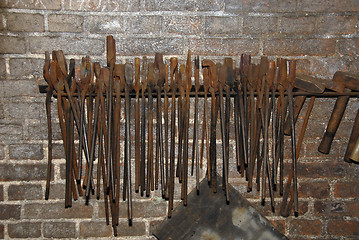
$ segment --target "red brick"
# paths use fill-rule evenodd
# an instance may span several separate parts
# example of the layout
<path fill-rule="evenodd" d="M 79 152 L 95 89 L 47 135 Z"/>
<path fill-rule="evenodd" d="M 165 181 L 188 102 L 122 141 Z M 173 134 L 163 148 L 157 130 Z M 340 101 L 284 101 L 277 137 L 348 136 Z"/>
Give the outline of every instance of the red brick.
<path fill-rule="evenodd" d="M 323 162 L 319 163 L 317 162 L 307 163 L 301 162 L 303 163 L 299 163 L 297 167 L 298 177 L 309 178 L 341 178 L 347 175 L 347 169 L 343 165 L 336 163 L 338 162 Z"/>
<path fill-rule="evenodd" d="M 302 16 L 298 16 L 300 17 L 284 17 L 281 19 L 280 32 L 284 34 L 298 34 L 302 35 L 307 34 L 311 34 L 314 32 L 316 19 L 315 17 L 308 16 L 310 17 Z"/>
<path fill-rule="evenodd" d="M 44 19 L 43 15 L 37 14 L 12 13 L 8 13 L 6 16 L 6 21 L 7 21 L 6 25 L 8 30 L 10 31 L 17 32 L 43 32 L 44 30 Z"/>
<path fill-rule="evenodd" d="M 294 235 L 321 235 L 322 229 L 322 224 L 321 222 L 317 220 L 301 219 L 295 219 L 291 221 L 290 224 L 289 232 Z"/>
<path fill-rule="evenodd" d="M 332 220 L 328 222 L 327 230 L 329 234 L 336 235 L 344 237 L 345 236 L 354 236 L 358 237 L 359 235 L 359 221 L 353 221 L 347 220 L 349 221 L 343 220 Z"/>
<path fill-rule="evenodd" d="M 242 32 L 241 25 L 242 19 L 238 17 L 227 17 L 207 16 L 209 17 L 205 17 L 205 25 L 204 32 L 207 34 L 213 35 L 220 34 L 228 34 L 226 35 L 234 34 L 238 34 Z"/>
<path fill-rule="evenodd" d="M 334 189 L 334 193 L 335 197 L 344 198 L 355 197 L 359 197 L 359 186 L 358 182 L 337 182 L 335 185 Z"/>
<path fill-rule="evenodd" d="M 65 197 L 65 184 L 51 184 L 50 187 L 50 192 L 49 199 L 64 199 Z"/>
<path fill-rule="evenodd" d="M 20 37 L 1 36 L 0 39 L 0 53 L 3 54 L 7 54 L 7 53 L 11 54 L 12 53 L 17 54 L 25 53 L 25 48 L 26 50 L 25 43 L 25 39 Z"/>
<path fill-rule="evenodd" d="M 35 222 L 20 222 L 22 223 L 9 224 L 8 227 L 8 233 L 9 237 L 14 238 L 37 238 L 41 237 L 41 223 Z"/>
<path fill-rule="evenodd" d="M 46 164 L 37 164 L 25 165 L 15 164 L 17 165 L 11 164 L 0 164 L 0 181 L 15 181 L 13 180 L 19 181 L 23 180 L 27 181 L 34 180 L 46 180 L 47 166 Z"/>
<path fill-rule="evenodd" d="M 278 22 L 278 18 L 274 17 L 246 17 L 245 19 L 244 17 L 243 28 L 243 33 L 246 34 L 254 36 L 274 34 L 278 32 L 277 28 Z"/>
<path fill-rule="evenodd" d="M 293 56 L 302 56 L 306 55 L 311 56 L 329 56 L 334 55 L 335 49 L 335 39 L 299 39 L 275 39 L 269 40 L 264 42 L 264 46 L 263 53 L 266 55 L 272 55 Z"/>
<path fill-rule="evenodd" d="M 4 204 L 0 204 L 0 218 L 1 220 L 14 219 L 20 219 L 20 217 L 21 205 L 16 205 Z"/>
<path fill-rule="evenodd" d="M 352 34 L 355 32 L 356 24 L 356 17 L 352 16 L 323 16 L 319 18 L 318 25 L 318 34 L 322 35 L 326 34 L 330 35 L 341 34 Z"/>
<path fill-rule="evenodd" d="M 318 198 L 320 199 L 327 198 L 329 197 L 330 189 L 328 182 L 301 182 L 299 185 L 299 197 L 306 198 L 310 197 L 311 198 Z"/>
<path fill-rule="evenodd" d="M 343 216 L 354 217 L 359 216 L 359 202 L 357 201 L 329 201 L 331 202 L 325 201 L 315 201 L 314 204 L 314 213 L 316 216 L 323 217 L 333 218 L 334 217 L 345 217 Z"/>
<path fill-rule="evenodd" d="M 82 202 L 73 202 L 72 207 L 70 208 L 64 208 L 64 202 L 58 203 L 30 203 L 24 205 L 24 219 L 58 219 L 63 218 L 67 219 L 76 218 L 91 218 L 93 214 L 93 206 L 89 205 L 86 205 Z"/>
<path fill-rule="evenodd" d="M 39 200 L 43 198 L 43 194 L 42 187 L 41 185 L 23 184 L 21 185 L 10 185 L 8 189 L 8 199 L 11 200 Z"/>
<path fill-rule="evenodd" d="M 5 8 L 13 8 L 22 9 L 20 8 L 27 9 L 39 9 L 56 10 L 60 10 L 61 8 L 61 0 L 45 0 L 39 1 L 27 0 L 23 0 L 21 1 L 1 1 L 0 6 L 0 7 Z"/>
<path fill-rule="evenodd" d="M 45 222 L 43 227 L 44 229 L 44 234 L 43 232 L 44 237 L 55 238 L 76 238 L 76 224 L 73 222 Z"/>

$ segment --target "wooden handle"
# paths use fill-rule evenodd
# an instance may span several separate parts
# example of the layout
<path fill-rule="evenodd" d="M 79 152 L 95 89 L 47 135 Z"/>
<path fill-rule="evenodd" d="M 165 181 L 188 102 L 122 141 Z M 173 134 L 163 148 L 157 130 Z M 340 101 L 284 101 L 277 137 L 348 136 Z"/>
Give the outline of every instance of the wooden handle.
<path fill-rule="evenodd" d="M 349 157 L 350 159 L 351 160 L 357 162 L 359 162 L 359 138 L 357 138 L 353 148 L 353 150 Z"/>
<path fill-rule="evenodd" d="M 348 162 L 352 162 L 350 160 L 350 154 L 351 156 L 353 152 L 357 146 L 356 145 L 357 140 L 359 137 L 359 111 L 358 109 L 354 124 L 352 130 L 351 135 L 349 139 L 348 144 L 344 158 L 344 161 Z M 358 161 L 357 159 L 356 161 Z"/>
<path fill-rule="evenodd" d="M 349 98 L 349 96 L 342 96 L 338 97 L 329 121 L 327 127 L 326 131 L 318 148 L 318 151 L 324 154 L 329 154 L 331 146 L 333 140 L 340 123 L 341 120 L 344 114 Z"/>

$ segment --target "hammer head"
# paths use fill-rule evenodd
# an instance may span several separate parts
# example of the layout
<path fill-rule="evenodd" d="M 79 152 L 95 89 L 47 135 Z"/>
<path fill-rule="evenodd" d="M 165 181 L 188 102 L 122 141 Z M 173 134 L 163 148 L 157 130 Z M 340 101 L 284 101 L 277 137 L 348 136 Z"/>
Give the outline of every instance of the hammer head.
<path fill-rule="evenodd" d="M 349 72 L 338 71 L 334 74 L 332 83 L 331 83 L 326 86 L 327 88 L 335 91 L 341 93 L 345 92 L 345 88 L 352 90 L 359 91 L 359 75 Z"/>

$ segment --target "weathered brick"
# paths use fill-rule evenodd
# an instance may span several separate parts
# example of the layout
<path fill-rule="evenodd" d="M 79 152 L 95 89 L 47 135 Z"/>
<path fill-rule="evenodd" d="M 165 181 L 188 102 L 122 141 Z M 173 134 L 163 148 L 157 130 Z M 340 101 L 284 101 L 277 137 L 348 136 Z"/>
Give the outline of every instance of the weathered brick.
<path fill-rule="evenodd" d="M 167 203 L 161 199 L 162 200 L 157 200 L 153 199 L 152 201 L 140 202 L 133 201 L 133 217 L 135 218 L 144 217 L 142 218 L 159 217 L 163 216 L 166 212 L 167 208 Z M 127 204 L 120 204 L 119 211 L 119 217 L 122 218 L 126 218 L 127 216 Z M 104 206 L 99 206 L 99 217 L 104 219 L 105 215 L 105 210 Z"/>
<path fill-rule="evenodd" d="M 145 225 L 145 223 L 143 222 L 134 222 L 133 221 L 132 226 L 129 226 L 128 222 L 120 222 L 118 228 L 118 235 L 121 236 L 142 236 L 146 234 Z"/>
<path fill-rule="evenodd" d="M 333 57 L 316 58 L 311 61 L 312 63 L 312 74 L 319 77 L 324 77 L 330 79 L 331 79 L 336 71 L 355 71 L 357 70 L 359 66 L 359 62 L 355 57 L 351 56 L 344 56 L 339 58 Z"/>
<path fill-rule="evenodd" d="M 4 239 L 4 225 L 2 224 L 0 224 L 0 239 Z"/>
<path fill-rule="evenodd" d="M 160 16 L 134 16 L 136 17 L 131 17 L 125 18 L 125 21 L 127 26 L 126 31 L 130 34 L 157 34 L 160 32 L 161 28 L 161 21 L 162 21 Z"/>
<path fill-rule="evenodd" d="M 48 16 L 48 27 L 50 32 L 82 32 L 83 21 L 83 16 L 66 14 L 53 14 Z"/>
<path fill-rule="evenodd" d="M 297 59 L 296 62 L 296 72 L 297 74 L 301 74 L 310 75 L 311 68 L 310 70 L 310 68 L 311 64 L 309 60 L 305 59 Z"/>
<path fill-rule="evenodd" d="M 1 88 L 0 93 L 1 93 L 3 97 L 12 97 L 31 96 L 35 96 L 39 94 L 38 87 L 36 83 L 33 82 L 35 81 L 29 80 L 12 80 L 10 81 L 4 81 L 0 82 L 0 86 Z"/>
<path fill-rule="evenodd" d="M 227 38 L 222 40 L 217 38 L 208 38 L 206 39 L 190 39 L 190 48 L 194 54 L 205 55 L 218 55 L 216 56 L 222 55 L 235 56 L 242 53 L 255 54 L 259 51 L 259 41 L 256 39 L 239 39 L 241 38 L 227 39 Z"/>
<path fill-rule="evenodd" d="M 8 233 L 9 237 L 16 238 L 37 238 L 41 236 L 41 223 L 35 222 L 20 222 L 22 223 L 9 224 L 8 227 Z"/>
<path fill-rule="evenodd" d="M 8 123 L 6 122 L 4 123 L 0 123 L 0 141 L 3 142 L 11 141 L 20 140 L 23 138 L 23 128 L 21 124 L 12 123 Z"/>
<path fill-rule="evenodd" d="M 329 234 L 331 234 L 341 236 L 356 236 L 356 238 L 359 234 L 359 221 L 341 220 L 332 220 L 328 222 L 327 230 Z"/>
<path fill-rule="evenodd" d="M 50 187 L 50 192 L 49 199 L 64 199 L 65 195 L 65 184 L 51 184 Z"/>
<path fill-rule="evenodd" d="M 207 34 L 213 35 L 220 34 L 225 34 L 229 35 L 234 34 L 240 34 L 242 31 L 242 18 L 236 17 L 225 17 L 207 16 L 209 17 L 205 17 L 205 25 L 204 32 Z"/>
<path fill-rule="evenodd" d="M 284 34 L 301 34 L 299 35 L 307 34 L 311 34 L 314 32 L 316 19 L 315 17 L 284 17 L 282 18 L 281 19 L 280 32 Z"/>
<path fill-rule="evenodd" d="M 338 40 L 338 47 L 339 51 L 341 54 L 348 55 L 359 54 L 359 38 L 351 38 L 349 39 L 345 38 L 347 39 L 342 39 Z"/>
<path fill-rule="evenodd" d="M 5 116 L 9 118 L 20 119 L 39 119 L 41 115 L 43 116 L 45 111 L 44 107 L 44 103 L 40 103 L 32 102 L 34 103 L 26 102 L 9 102 L 5 105 L 4 112 Z"/>
<path fill-rule="evenodd" d="M 216 0 L 212 1 L 208 0 L 195 1 L 191 0 L 184 0 L 176 1 L 176 2 L 175 6 L 170 0 L 148 0 L 150 1 L 146 1 L 146 5 L 145 6 L 147 11 L 184 11 L 188 10 L 195 11 L 217 11 L 222 9 L 223 7 L 223 0 Z"/>
<path fill-rule="evenodd" d="M 320 143 L 321 139 L 320 140 L 313 142 L 307 142 L 303 145 L 305 145 L 305 150 L 302 152 L 305 152 L 305 157 L 309 157 L 322 158 L 325 156 L 326 156 L 326 158 L 331 160 L 335 160 L 339 157 L 339 153 L 340 147 L 338 144 L 338 142 L 334 141 L 332 144 L 329 155 L 324 155 L 318 151 L 318 147 Z M 302 157 L 304 155 L 303 153 Z M 322 136 L 324 133 L 323 131 L 323 133 Z"/>
<path fill-rule="evenodd" d="M 301 56 L 305 55 L 312 56 L 329 56 L 334 54 L 335 48 L 335 39 L 276 39 L 272 39 L 264 42 L 264 46 L 263 53 L 266 55 L 274 55 L 297 56 Z"/>
<path fill-rule="evenodd" d="M 76 238 L 76 224 L 73 222 L 45 222 L 43 228 L 43 233 L 44 237 L 55 238 Z"/>
<path fill-rule="evenodd" d="M 347 168 L 342 165 L 337 163 L 338 162 L 326 162 L 316 163 L 318 162 L 305 163 L 301 162 L 303 163 L 298 164 L 298 173 L 301 177 L 312 178 L 340 178 L 344 177 L 347 173 Z"/>
<path fill-rule="evenodd" d="M 88 16 L 85 18 L 84 27 L 86 32 L 97 33 L 124 33 L 126 29 L 126 27 L 123 16 Z"/>
<path fill-rule="evenodd" d="M 149 234 L 152 235 L 154 232 L 160 225 L 163 221 L 161 220 L 154 220 L 156 221 L 151 221 L 150 224 Z"/>
<path fill-rule="evenodd" d="M 202 33 L 203 29 L 203 24 L 202 19 L 201 17 L 193 16 L 180 16 L 174 15 L 172 16 L 164 16 L 162 26 L 162 31 L 165 33 L 171 34 L 190 35 L 199 35 Z"/>
<path fill-rule="evenodd" d="M 27 159 L 35 160 L 39 160 L 43 159 L 44 156 L 43 151 L 43 146 L 38 144 L 21 144 L 17 145 L 10 145 L 9 148 L 9 153 L 10 159 L 20 160 Z"/>
<path fill-rule="evenodd" d="M 359 7 L 356 1 L 354 0 L 347 0 L 344 2 L 340 0 L 326 1 L 328 0 L 304 0 L 298 2 L 298 11 L 309 12 L 340 12 L 355 11 L 359 11 Z"/>
<path fill-rule="evenodd" d="M 330 187 L 328 182 L 301 182 L 299 185 L 299 197 L 306 198 L 310 197 L 315 198 L 323 199 L 324 198 L 328 198 L 329 196 L 330 191 Z"/>
<path fill-rule="evenodd" d="M 323 217 L 331 218 L 336 217 L 350 216 L 353 217 L 359 216 L 359 202 L 354 200 L 355 201 L 333 201 L 327 202 L 329 201 L 315 201 L 314 204 L 314 213 L 316 216 Z"/>
<path fill-rule="evenodd" d="M 47 119 L 45 118 L 41 118 L 40 121 L 32 122 L 29 123 L 28 128 L 28 136 L 27 136 L 29 140 L 43 140 L 47 139 L 48 130 L 47 125 Z M 53 113 L 53 110 L 52 112 L 52 136 L 53 140 L 62 140 L 60 125 L 59 123 L 54 121 L 54 120 L 58 118 L 58 115 Z M 52 105 L 52 109 L 57 107 Z"/>
<path fill-rule="evenodd" d="M 4 189 L 3 185 L 0 185 L 0 201 L 4 201 Z"/>
<path fill-rule="evenodd" d="M 0 18 L 0 31 L 4 30 L 4 25 L 3 16 L 1 13 Z"/>
<path fill-rule="evenodd" d="M 250 1 L 242 0 L 238 1 L 234 0 L 225 0 L 225 10 L 229 12 L 237 13 L 244 12 L 292 12 L 296 11 L 296 3 L 293 1 L 278 1 L 274 0 L 254 1 Z"/>
<path fill-rule="evenodd" d="M 302 219 L 295 219 L 290 222 L 290 230 L 291 234 L 296 235 L 320 235 L 321 233 L 322 225 L 321 221 L 316 220 Z"/>
<path fill-rule="evenodd" d="M 0 160 L 3 160 L 5 156 L 4 150 L 4 146 L 0 145 Z"/>
<path fill-rule="evenodd" d="M 5 59 L 0 59 L 0 77 L 4 77 L 6 74 L 6 70 Z"/>
<path fill-rule="evenodd" d="M 343 198 L 358 197 L 359 195 L 359 187 L 358 182 L 337 182 L 335 185 L 334 189 L 334 193 L 335 197 Z"/>
<path fill-rule="evenodd" d="M 119 55 L 153 55 L 157 52 L 162 52 L 168 54 L 183 54 L 185 43 L 183 38 L 122 38 L 117 40 L 117 44 L 116 48 Z"/>
<path fill-rule="evenodd" d="M 24 185 L 10 185 L 8 189 L 8 199 L 11 200 L 39 200 L 43 198 L 43 195 L 42 186 L 40 185 L 26 184 L 22 184 Z"/>
<path fill-rule="evenodd" d="M 30 9 L 39 9 L 56 10 L 60 10 L 61 8 L 61 0 L 49 0 L 35 1 L 31 0 L 13 1 L 8 0 L 4 1 L 1 1 L 0 6 L 0 7 L 5 8 L 16 8 L 21 9 L 19 8 Z"/>
<path fill-rule="evenodd" d="M 357 18 L 353 16 L 323 16 L 319 18 L 318 22 L 318 26 L 317 28 L 318 34 L 326 34 L 330 35 L 341 34 L 352 34 L 355 32 L 356 24 L 356 20 Z"/>
<path fill-rule="evenodd" d="M 258 35 L 265 35 L 274 34 L 278 32 L 277 28 L 278 24 L 278 18 L 274 17 L 246 17 L 245 19 L 244 17 L 243 29 L 243 33 L 246 34 L 257 36 Z"/>
<path fill-rule="evenodd" d="M 65 208 L 63 202 L 57 203 L 30 203 L 24 205 L 24 219 L 58 219 L 63 218 L 67 219 L 76 218 L 91 218 L 93 214 L 93 206 L 78 202 L 73 202 L 72 207 L 70 208 Z"/>
<path fill-rule="evenodd" d="M 46 51 L 52 51 L 55 49 L 62 49 L 65 55 L 68 54 L 78 54 L 99 55 L 104 52 L 104 45 L 105 41 L 96 39 L 83 38 L 79 38 L 75 37 L 74 38 L 62 37 L 29 37 L 29 46 L 31 53 L 39 53 L 43 54 Z"/>
<path fill-rule="evenodd" d="M 139 11 L 140 1 L 138 0 L 124 0 L 112 1 L 114 0 L 108 1 L 95 0 L 93 1 L 84 1 L 86 2 L 75 0 L 77 1 L 65 1 L 64 6 L 65 10 L 86 11 L 95 11 L 110 12 L 114 12 L 125 11 L 123 12 L 132 11 Z"/>
<path fill-rule="evenodd" d="M 53 159 L 63 159 L 65 158 L 64 145 L 62 144 L 56 143 L 54 144 L 53 145 Z"/>
<path fill-rule="evenodd" d="M 7 30 L 15 32 L 43 32 L 44 30 L 44 16 L 40 14 L 34 14 L 14 13 L 8 13 L 6 16 L 7 25 Z"/>
<path fill-rule="evenodd" d="M 17 54 L 16 53 L 22 54 L 20 53 L 25 53 L 25 48 L 26 50 L 25 43 L 25 39 L 21 37 L 2 36 L 0 36 L 0 53 L 3 54 L 9 53 L 9 54 L 13 53 Z"/>
<path fill-rule="evenodd" d="M 16 205 L 4 204 L 0 204 L 0 218 L 1 220 L 14 219 L 20 219 L 20 217 L 21 205 Z"/>
<path fill-rule="evenodd" d="M 19 165 L 21 164 L 0 164 L 0 181 L 22 181 L 41 180 L 45 180 L 46 178 L 47 169 L 47 165 L 43 164 Z"/>
<path fill-rule="evenodd" d="M 80 236 L 85 238 L 92 237 L 98 237 L 96 238 L 103 237 L 111 237 L 112 235 L 112 230 L 111 225 L 106 225 L 106 223 L 102 221 L 95 221 L 97 222 L 91 221 L 87 221 L 85 222 L 81 222 L 80 225 Z"/>

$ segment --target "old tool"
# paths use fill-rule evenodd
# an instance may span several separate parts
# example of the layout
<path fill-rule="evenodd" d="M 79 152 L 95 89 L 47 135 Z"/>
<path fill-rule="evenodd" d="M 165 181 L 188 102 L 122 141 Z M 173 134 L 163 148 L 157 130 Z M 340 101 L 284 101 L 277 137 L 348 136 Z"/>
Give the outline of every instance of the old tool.
<path fill-rule="evenodd" d="M 174 196 L 174 189 L 175 167 L 175 140 L 176 132 L 175 128 L 176 110 L 175 112 L 176 104 L 175 99 L 177 87 L 178 73 L 178 62 L 177 58 L 171 58 L 170 61 L 170 78 L 171 78 L 170 82 L 172 98 L 171 105 L 171 134 L 170 155 L 170 170 L 169 185 L 168 189 L 169 193 L 168 216 L 169 217 L 173 216 L 172 215 L 173 204 Z"/>
<path fill-rule="evenodd" d="M 350 136 L 347 147 L 344 157 L 344 161 L 349 162 L 351 162 L 350 156 L 352 155 L 352 158 L 355 158 L 356 153 L 352 154 L 353 151 L 355 151 L 357 139 L 359 138 L 359 111 L 358 109 L 356 116 L 352 129 L 351 135 Z M 354 161 L 359 161 L 357 160 L 356 160 Z"/>
<path fill-rule="evenodd" d="M 169 121 L 168 116 L 169 100 L 168 93 L 170 89 L 170 87 L 168 83 L 168 75 L 169 67 L 166 63 L 165 68 L 165 74 L 164 93 L 164 123 L 165 127 L 164 146 L 164 151 L 165 167 L 165 171 L 164 198 L 168 200 L 169 174 L 169 148 L 168 150 L 169 144 L 169 136 L 168 138 L 169 131 L 168 127 Z"/>
<path fill-rule="evenodd" d="M 48 130 L 48 136 L 47 134 L 48 142 L 48 155 L 47 153 L 48 161 L 47 171 L 46 184 L 45 199 L 48 200 L 50 193 L 50 184 L 52 172 L 52 146 L 53 148 L 52 141 L 52 133 L 51 112 L 51 99 L 54 91 L 54 87 L 52 84 L 50 77 L 50 66 L 51 62 L 50 57 L 48 52 L 45 52 L 45 60 L 43 68 L 43 76 L 45 80 L 48 84 L 48 88 L 47 90 L 45 103 L 46 107 L 47 124 Z"/>
<path fill-rule="evenodd" d="M 349 96 L 339 96 L 336 101 L 334 108 L 328 123 L 326 131 L 318 148 L 318 151 L 325 154 L 329 154 L 331 146 L 333 140 L 340 123 L 345 111 L 347 104 L 349 100 Z M 333 82 L 327 87 L 340 93 L 347 92 L 351 90 L 358 90 L 359 80 L 359 76 L 355 75 L 351 73 L 341 72 L 339 71 L 334 74 L 333 78 Z"/>
<path fill-rule="evenodd" d="M 127 176 L 126 186 L 128 199 L 127 198 L 128 206 L 128 219 L 130 223 L 131 226 L 132 222 L 132 202 L 131 179 L 131 145 L 130 122 L 130 116 L 131 100 L 129 94 L 130 90 L 132 90 L 133 86 L 133 69 L 132 64 L 126 62 L 125 67 L 125 78 L 126 82 L 125 89 L 125 99 L 126 117 L 125 140 L 125 164 Z"/>
<path fill-rule="evenodd" d="M 154 63 L 149 63 L 148 66 L 147 78 L 148 98 L 148 137 L 147 158 L 147 181 L 146 192 L 146 196 L 150 196 L 150 190 L 154 190 L 154 184 L 153 163 L 153 111 L 153 101 L 152 90 L 155 85 L 154 84 Z"/>
<path fill-rule="evenodd" d="M 141 157 L 140 140 L 141 142 L 140 133 L 140 102 L 139 98 L 140 88 L 140 60 L 139 58 L 135 58 L 135 80 L 134 89 L 136 93 L 135 114 L 135 191 L 137 192 L 139 191 L 140 181 L 140 165 Z"/>
<path fill-rule="evenodd" d="M 200 61 L 198 55 L 195 59 L 195 70 L 194 74 L 195 82 L 195 100 L 194 121 L 193 141 L 192 158 L 192 170 L 191 174 L 193 177 L 194 169 L 194 165 L 196 165 L 196 187 L 198 194 L 199 192 L 199 156 L 198 135 L 198 92 L 200 87 L 199 78 L 199 73 Z"/>
<path fill-rule="evenodd" d="M 206 149 L 207 169 L 207 173 L 208 181 L 210 181 L 210 176 L 209 172 L 210 168 L 209 153 L 209 144 L 208 135 L 209 137 L 208 130 L 207 125 L 208 125 L 207 121 L 208 97 L 208 92 L 210 84 L 208 69 L 207 68 L 203 68 L 202 70 L 203 78 L 204 100 L 203 112 L 202 129 L 202 137 L 201 148 L 200 165 L 201 169 L 203 164 L 204 148 L 204 144 L 206 141 Z"/>
<path fill-rule="evenodd" d="M 140 173 L 141 195 L 143 195 L 145 190 L 146 190 L 146 176 L 145 172 L 146 164 L 146 115 L 146 103 L 145 92 L 147 88 L 147 58 L 143 56 L 142 63 L 141 85 L 141 93 L 142 103 L 141 110 L 142 108 L 141 115 L 141 160 Z"/>

